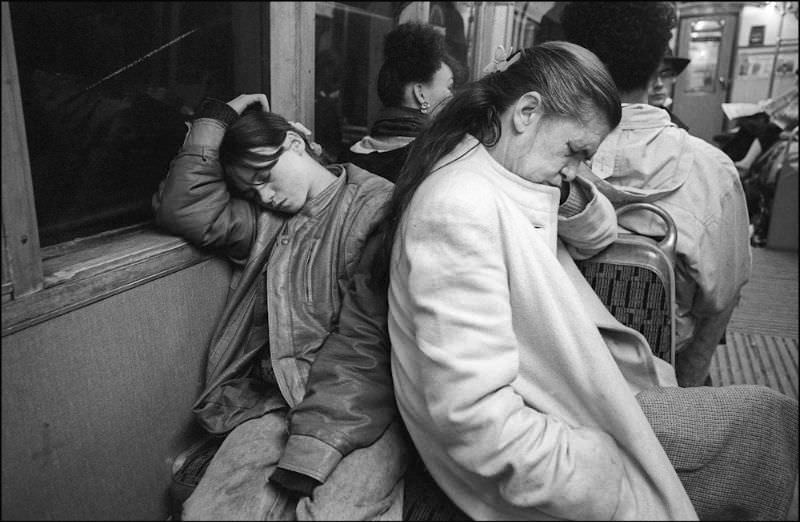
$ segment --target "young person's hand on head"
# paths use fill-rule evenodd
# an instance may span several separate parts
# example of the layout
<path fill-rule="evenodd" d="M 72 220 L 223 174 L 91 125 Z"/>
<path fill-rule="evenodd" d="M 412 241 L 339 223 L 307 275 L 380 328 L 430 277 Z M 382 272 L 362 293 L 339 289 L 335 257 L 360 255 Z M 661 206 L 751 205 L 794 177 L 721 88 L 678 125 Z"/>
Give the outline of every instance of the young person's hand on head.
<path fill-rule="evenodd" d="M 240 116 L 246 108 L 256 103 L 260 104 L 264 112 L 270 112 L 270 106 L 266 95 L 259 93 L 255 94 L 241 94 L 226 104 L 233 108 Z"/>

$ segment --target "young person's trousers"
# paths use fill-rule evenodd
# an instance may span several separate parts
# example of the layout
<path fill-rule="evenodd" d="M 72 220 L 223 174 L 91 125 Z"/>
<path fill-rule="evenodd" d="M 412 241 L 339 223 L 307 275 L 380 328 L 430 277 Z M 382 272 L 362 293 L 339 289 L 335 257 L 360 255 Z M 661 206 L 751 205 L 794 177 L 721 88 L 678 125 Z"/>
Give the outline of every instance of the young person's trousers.
<path fill-rule="evenodd" d="M 243 423 L 237 427 L 226 437 L 195 490 L 183 505 L 182 520 L 402 520 L 403 476 L 409 458 L 400 420 L 393 422 L 379 439 L 369 447 L 357 449 L 343 458 L 325 482 L 314 489 L 311 496 L 298 498 L 284 489 L 269 482 L 268 478 L 275 469 L 288 438 L 286 415 L 287 410 L 283 409 Z"/>

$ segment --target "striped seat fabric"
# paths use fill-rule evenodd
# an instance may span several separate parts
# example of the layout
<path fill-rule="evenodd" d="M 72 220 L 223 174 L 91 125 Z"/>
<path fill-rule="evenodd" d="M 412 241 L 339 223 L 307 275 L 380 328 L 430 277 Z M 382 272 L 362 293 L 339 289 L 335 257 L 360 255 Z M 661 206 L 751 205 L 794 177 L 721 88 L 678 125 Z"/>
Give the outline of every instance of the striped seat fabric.
<path fill-rule="evenodd" d="M 654 354 L 670 363 L 674 364 L 674 320 L 675 300 L 674 277 L 674 247 L 677 234 L 674 223 L 668 214 L 658 207 L 649 203 L 635 203 L 619 208 L 617 214 L 635 210 L 644 210 L 657 213 L 667 225 L 667 233 L 660 243 L 649 237 L 632 234 L 619 234 L 618 239 L 606 249 L 593 257 L 575 262 L 601 300 L 618 321 L 642 333 L 648 342 Z"/>

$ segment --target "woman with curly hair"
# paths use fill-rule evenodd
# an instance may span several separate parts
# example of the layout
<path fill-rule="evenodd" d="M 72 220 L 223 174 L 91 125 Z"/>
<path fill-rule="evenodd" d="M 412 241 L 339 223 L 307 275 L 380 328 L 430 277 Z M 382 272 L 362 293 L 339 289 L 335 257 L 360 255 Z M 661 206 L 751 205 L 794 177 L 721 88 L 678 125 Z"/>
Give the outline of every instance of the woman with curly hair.
<path fill-rule="evenodd" d="M 621 123 L 604 141 L 593 160 L 589 175 L 616 206 L 639 200 L 653 202 L 669 213 L 677 225 L 676 290 L 676 370 L 679 384 L 684 387 L 710 385 L 709 369 L 714 352 L 721 339 L 751 270 L 747 208 L 739 175 L 732 161 L 719 149 L 675 126 L 664 110 L 648 105 L 648 87 L 657 75 L 677 20 L 674 7 L 670 2 L 572 2 L 564 10 L 561 20 L 566 39 L 592 51 L 606 64 L 620 93 L 623 114 Z M 664 230 L 643 211 L 632 211 L 620 217 L 620 225 L 636 233 L 651 236 L 663 236 Z"/>
<path fill-rule="evenodd" d="M 453 68 L 457 66 L 453 58 L 447 55 L 444 36 L 429 24 L 410 22 L 399 26 L 386 35 L 384 46 L 384 62 L 378 74 L 378 95 L 384 107 L 372 125 L 369 134 L 356 143 L 340 158 L 394 182 L 408 154 L 409 145 L 427 123 L 430 118 L 452 94 L 454 77 Z"/>

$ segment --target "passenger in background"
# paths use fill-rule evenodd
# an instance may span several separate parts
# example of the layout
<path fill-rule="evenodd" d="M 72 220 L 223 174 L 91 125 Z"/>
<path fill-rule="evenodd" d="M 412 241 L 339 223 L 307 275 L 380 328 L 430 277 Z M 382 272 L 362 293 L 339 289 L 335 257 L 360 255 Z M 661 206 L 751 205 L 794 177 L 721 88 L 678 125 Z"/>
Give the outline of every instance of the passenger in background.
<path fill-rule="evenodd" d="M 342 152 L 341 78 L 342 71 L 341 60 L 333 49 L 325 49 L 317 53 L 315 60 L 315 126 L 315 137 L 317 142 L 322 147 L 321 162 L 326 165 L 335 162 Z"/>
<path fill-rule="evenodd" d="M 428 122 L 430 118 L 452 94 L 454 61 L 446 52 L 444 36 L 431 25 L 409 22 L 398 26 L 386 35 L 384 46 L 384 62 L 379 72 L 377 84 L 378 92 L 383 108 L 372 125 L 369 134 L 354 144 L 340 157 L 340 161 L 348 161 L 394 182 L 408 154 L 408 146 Z"/>
<path fill-rule="evenodd" d="M 677 77 L 687 66 L 690 62 L 690 59 L 672 56 L 671 50 L 667 47 L 667 51 L 660 64 L 657 73 L 650 84 L 648 94 L 648 104 L 665 109 L 670 117 L 671 121 L 681 128 L 688 131 L 690 129 L 671 110 L 673 101 L 670 95 Z"/>
<path fill-rule="evenodd" d="M 795 70 L 795 85 L 777 97 L 762 102 L 763 112 L 736 119 L 738 129 L 733 138 L 721 149 L 734 160 L 741 177 L 747 200 L 748 210 L 752 226 L 751 245 L 761 247 L 766 245 L 773 201 L 779 173 L 786 161 L 797 160 L 798 90 L 797 80 L 798 70 Z M 796 151 L 791 154 L 792 147 Z"/>
<path fill-rule="evenodd" d="M 655 80 L 677 18 L 671 2 L 570 2 L 563 12 L 562 23 L 566 39 L 592 51 L 607 65 L 623 101 L 621 124 L 603 142 L 591 163 L 591 171 L 586 174 L 616 206 L 638 201 L 653 202 L 671 215 L 677 227 L 676 264 L 676 372 L 680 387 L 711 385 L 709 370 L 712 358 L 750 274 L 751 266 L 747 209 L 742 185 L 732 161 L 716 147 L 672 125 L 666 113 L 647 104 L 648 86 Z M 663 224 L 646 212 L 633 210 L 620 217 L 620 225 L 636 233 L 649 236 L 664 236 Z"/>
<path fill-rule="evenodd" d="M 475 520 L 657 520 L 720 519 L 775 519 L 786 515 L 797 470 L 797 400 L 759 386 L 678 388 L 672 366 L 654 356 L 642 335 L 614 320 L 569 256 L 588 256 L 607 246 L 617 235 L 613 206 L 591 183 L 576 177 L 578 166 L 590 157 L 621 117 L 620 100 L 613 82 L 600 60 L 586 49 L 564 42 L 550 42 L 496 60 L 487 76 L 462 88 L 412 145 L 391 200 L 383 257 L 375 272 L 389 271 L 389 330 L 392 346 L 391 365 L 398 407 L 411 437 L 431 476 L 458 507 Z"/>
<path fill-rule="evenodd" d="M 201 247 L 209 248 L 244 266 L 234 274 L 234 283 L 209 347 L 204 389 L 193 410 L 205 430 L 225 439 L 194 492 L 184 504 L 183 519 L 322 520 L 397 520 L 402 514 L 402 480 L 407 458 L 403 430 L 396 411 L 389 368 L 384 293 L 376 303 L 367 288 L 375 234 L 383 218 L 392 189 L 390 182 L 352 165 L 320 165 L 303 130 L 270 111 L 265 95 L 242 95 L 227 103 L 205 100 L 153 201 L 157 224 Z"/>

